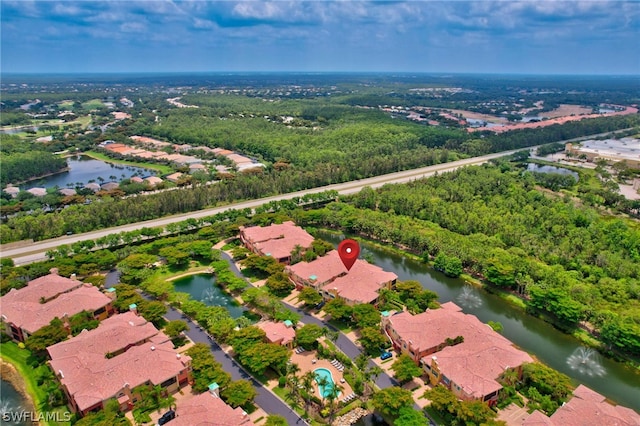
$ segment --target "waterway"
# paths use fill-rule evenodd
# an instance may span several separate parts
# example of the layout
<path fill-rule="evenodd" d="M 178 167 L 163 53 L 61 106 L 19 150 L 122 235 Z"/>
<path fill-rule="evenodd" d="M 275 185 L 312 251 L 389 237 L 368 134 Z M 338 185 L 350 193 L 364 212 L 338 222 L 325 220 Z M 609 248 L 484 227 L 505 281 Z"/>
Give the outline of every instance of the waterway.
<path fill-rule="evenodd" d="M 26 422 L 16 422 L 16 416 L 12 419 L 9 417 L 5 418 L 4 416 L 9 416 L 13 413 L 23 413 L 28 405 L 25 399 L 15 388 L 12 384 L 4 380 L 0 380 L 0 417 L 2 425 L 20 426 L 29 424 Z"/>
<path fill-rule="evenodd" d="M 29 181 L 19 187 L 24 190 L 36 187 L 43 187 L 47 188 L 56 186 L 62 189 L 70 186 L 74 187 L 79 184 L 83 186 L 90 182 L 102 183 L 100 178 L 107 182 L 114 180 L 118 182 L 124 179 L 136 176 L 146 177 L 156 175 L 153 170 L 137 167 L 120 165 L 99 160 L 83 155 L 67 157 L 68 171 L 58 173 L 41 179 Z"/>
<path fill-rule="evenodd" d="M 195 300 L 200 301 L 209 306 L 220 306 L 226 308 L 233 318 L 237 318 L 244 315 L 245 309 L 229 295 L 216 285 L 215 277 L 211 274 L 195 274 L 172 281 L 177 292 L 188 293 Z"/>
<path fill-rule="evenodd" d="M 365 257 L 371 259 L 373 263 L 387 271 L 395 272 L 401 281 L 416 280 L 422 283 L 423 287 L 438 293 L 440 303 L 452 301 L 461 307 L 465 313 L 473 314 L 485 323 L 489 321 L 500 322 L 504 328 L 502 334 L 516 345 L 534 356 L 542 362 L 570 377 L 576 385 L 580 382 L 621 405 L 632 408 L 640 413 L 640 373 L 625 364 L 595 354 L 589 354 L 589 362 L 584 364 L 571 363 L 582 356 L 583 347 L 578 340 L 558 330 L 548 323 L 531 316 L 500 298 L 483 290 L 469 285 L 460 279 L 449 278 L 419 262 L 378 248 L 370 244 L 361 243 L 361 258 Z M 319 231 L 315 235 L 336 245 L 344 238 L 335 234 Z"/>

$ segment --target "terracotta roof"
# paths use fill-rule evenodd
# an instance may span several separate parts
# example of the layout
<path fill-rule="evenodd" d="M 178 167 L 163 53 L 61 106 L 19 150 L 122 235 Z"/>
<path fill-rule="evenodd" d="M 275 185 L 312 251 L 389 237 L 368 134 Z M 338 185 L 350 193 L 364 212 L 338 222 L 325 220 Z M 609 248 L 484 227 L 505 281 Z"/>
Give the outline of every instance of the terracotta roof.
<path fill-rule="evenodd" d="M 169 423 L 174 426 L 255 426 L 246 413 L 239 407 L 234 409 L 225 403 L 218 397 L 209 392 L 205 392 L 194 397 L 187 401 L 178 405 L 176 409 L 176 417 Z"/>
<path fill-rule="evenodd" d="M 282 345 L 286 345 L 291 342 L 295 339 L 295 331 L 292 327 L 288 327 L 282 322 L 263 321 L 255 325 L 266 332 L 266 337 L 270 343 L 277 343 Z"/>
<path fill-rule="evenodd" d="M 619 426 L 636 426 L 640 425 L 640 415 L 633 410 L 625 407 L 612 405 L 606 402 L 603 396 L 583 385 L 579 385 L 574 391 L 574 397 L 562 406 L 550 417 L 553 425 L 560 426 L 606 425 Z"/>
<path fill-rule="evenodd" d="M 73 338 L 48 347 L 47 350 L 52 360 L 82 352 L 92 353 L 104 356 L 108 353 L 114 353 L 125 349 L 129 346 L 138 344 L 160 333 L 166 342 L 167 336 L 160 332 L 149 322 L 142 317 L 130 311 L 103 320 L 97 328 L 89 331 L 85 330 Z"/>
<path fill-rule="evenodd" d="M 100 402 L 115 396 L 124 388 L 128 386 L 132 389 L 147 382 L 157 385 L 177 375 L 187 367 L 190 361 L 190 357 L 176 353 L 170 341 L 166 343 L 160 344 L 150 342 L 131 347 L 125 352 L 112 358 L 106 358 L 104 354 L 99 354 L 83 351 L 50 360 L 50 365 L 59 377 L 61 382 L 65 386 L 81 411 L 85 410 Z"/>
<path fill-rule="evenodd" d="M 164 177 L 168 180 L 172 182 L 176 182 L 180 180 L 182 178 L 183 174 L 184 173 L 178 172 L 177 172 Z"/>
<path fill-rule="evenodd" d="M 164 181 L 160 178 L 155 176 L 151 176 L 144 179 L 147 182 L 151 185 L 154 186 L 163 182 Z"/>
<path fill-rule="evenodd" d="M 522 426 L 554 426 L 553 422 L 546 415 L 539 411 L 535 410 L 523 421 Z"/>
<path fill-rule="evenodd" d="M 35 302 L 15 301 L 6 307 L 3 299 L 3 313 L 8 321 L 25 330 L 30 334 L 47 325 L 56 317 L 62 318 L 66 315 L 70 317 L 85 310 L 92 312 L 110 304 L 112 300 L 91 284 L 83 284 L 82 286 L 69 292 L 64 293 L 53 299 L 45 303 Z"/>
<path fill-rule="evenodd" d="M 347 273 L 347 270 L 340 259 L 337 250 L 332 250 L 325 255 L 310 262 L 301 262 L 286 267 L 287 272 L 298 277 L 303 280 L 311 283 L 315 286 L 322 286 L 339 276 Z"/>
<path fill-rule="evenodd" d="M 83 283 L 80 281 L 64 277 L 57 274 L 57 271 L 53 270 L 50 274 L 29 281 L 27 286 L 18 290 L 12 289 L 4 296 L 0 298 L 1 303 L 0 307 L 4 307 L 15 301 L 40 303 L 41 298 L 48 300 L 57 296 L 60 294 L 81 286 Z"/>
<path fill-rule="evenodd" d="M 243 156 L 239 154 L 227 154 L 226 157 L 233 162 L 238 165 L 238 164 L 251 163 L 253 162 L 250 158 Z"/>
<path fill-rule="evenodd" d="M 310 247 L 314 238 L 300 227 L 296 226 L 292 221 L 288 221 L 281 224 L 275 224 L 265 227 L 240 227 L 240 231 L 244 238 L 252 244 L 265 255 L 269 255 L 277 259 L 288 257 L 297 244 L 306 249 Z"/>
<path fill-rule="evenodd" d="M 343 275 L 337 277 L 332 281 L 323 286 L 323 290 L 335 293 L 346 300 L 357 303 L 370 303 L 376 300 L 379 295 L 378 291 L 387 283 L 397 279 L 397 274 L 385 271 L 379 267 L 358 258 L 351 269 Z M 336 250 L 328 253 L 327 256 L 332 256 L 335 264 L 335 259 L 340 262 L 340 265 L 344 268 Z M 335 266 L 335 270 L 339 270 Z"/>
<path fill-rule="evenodd" d="M 464 390 L 466 394 L 475 398 L 481 398 L 501 389 L 503 387 L 496 381 L 504 371 L 510 368 L 516 368 L 524 363 L 534 362 L 527 353 L 517 349 L 506 339 L 497 338 L 498 334 L 491 330 L 486 332 L 480 331 L 477 335 L 457 345 L 445 347 L 442 351 L 437 352 L 426 358 L 436 357 L 441 373 Z"/>

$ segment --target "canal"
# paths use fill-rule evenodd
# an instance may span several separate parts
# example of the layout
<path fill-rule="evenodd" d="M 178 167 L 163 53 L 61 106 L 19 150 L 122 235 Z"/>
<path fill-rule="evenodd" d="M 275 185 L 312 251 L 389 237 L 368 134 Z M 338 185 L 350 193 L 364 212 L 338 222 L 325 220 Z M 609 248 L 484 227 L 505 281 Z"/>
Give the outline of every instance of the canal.
<path fill-rule="evenodd" d="M 495 295 L 467 284 L 461 279 L 447 277 L 421 263 L 376 247 L 366 243 L 361 243 L 361 258 L 367 258 L 385 270 L 396 273 L 401 281 L 416 280 L 422 283 L 423 287 L 438 293 L 440 303 L 452 301 L 460 306 L 464 312 L 475 315 L 484 323 L 491 321 L 500 322 L 504 328 L 502 334 L 516 345 L 534 356 L 542 362 L 572 378 L 576 384 L 581 383 L 621 405 L 632 408 L 640 412 L 640 374 L 634 369 L 621 363 L 604 357 L 583 347 L 578 340 L 558 330 L 548 323 L 529 315 Z M 344 237 L 319 230 L 314 235 L 337 245 Z"/>
<path fill-rule="evenodd" d="M 12 384 L 4 380 L 0 380 L 0 420 L 1 418 L 0 424 L 5 425 L 17 426 L 28 425 L 27 421 L 18 421 L 19 417 L 16 417 L 25 410 L 27 405 L 24 397 L 14 388 Z"/>

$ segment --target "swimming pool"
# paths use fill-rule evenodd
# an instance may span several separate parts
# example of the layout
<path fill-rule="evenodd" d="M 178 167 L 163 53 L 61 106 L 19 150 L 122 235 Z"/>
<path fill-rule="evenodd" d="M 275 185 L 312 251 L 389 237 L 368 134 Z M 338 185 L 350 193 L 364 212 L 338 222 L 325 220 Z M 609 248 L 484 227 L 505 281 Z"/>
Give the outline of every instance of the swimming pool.
<path fill-rule="evenodd" d="M 316 381 L 320 390 L 320 393 L 323 398 L 327 398 L 331 393 L 333 391 L 334 381 L 331 373 L 328 369 L 324 368 L 319 368 L 314 371 Z M 326 379 L 327 384 L 323 386 L 324 385 L 319 384 L 324 380 L 322 379 Z M 338 396 L 340 393 L 338 391 Z"/>

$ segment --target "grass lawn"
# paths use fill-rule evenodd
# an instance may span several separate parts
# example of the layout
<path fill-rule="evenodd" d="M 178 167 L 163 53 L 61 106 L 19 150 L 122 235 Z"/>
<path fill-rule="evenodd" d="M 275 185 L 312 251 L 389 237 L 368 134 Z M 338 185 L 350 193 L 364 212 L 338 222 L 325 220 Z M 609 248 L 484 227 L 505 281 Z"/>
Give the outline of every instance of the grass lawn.
<path fill-rule="evenodd" d="M 31 354 L 28 350 L 19 348 L 16 343 L 12 342 L 0 343 L 0 353 L 3 360 L 12 364 L 23 378 L 25 382 L 25 386 L 27 391 L 33 400 L 37 413 L 43 413 L 48 396 L 45 391 L 37 386 L 36 372 L 41 368 L 49 368 L 43 365 L 35 369 L 28 365 L 27 360 Z M 52 411 L 47 411 L 47 413 L 58 413 L 57 417 L 61 419 L 70 418 L 71 415 L 66 407 L 59 407 Z M 69 425 L 69 422 L 42 421 L 41 424 L 52 425 Z"/>
<path fill-rule="evenodd" d="M 351 326 L 348 325 L 343 322 L 339 321 L 334 321 L 332 320 L 328 322 L 336 328 L 343 333 L 350 333 L 352 330 Z"/>
<path fill-rule="evenodd" d="M 99 108 L 104 106 L 104 103 L 99 99 L 93 99 L 86 102 L 82 103 L 82 107 L 85 109 L 90 110 Z"/>
<path fill-rule="evenodd" d="M 120 164 L 133 166 L 150 169 L 158 171 L 161 175 L 165 175 L 169 174 L 174 173 L 174 169 L 172 167 L 164 165 L 152 163 L 148 163 L 129 161 L 119 160 L 113 159 L 104 154 L 94 151 L 87 151 L 83 153 L 83 154 L 98 160 L 116 164 Z"/>

